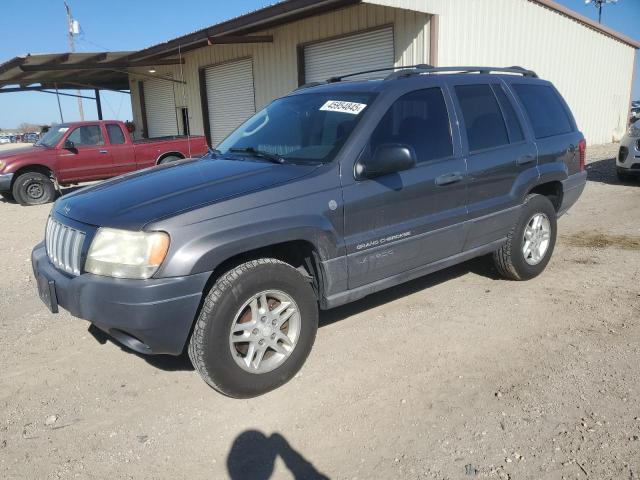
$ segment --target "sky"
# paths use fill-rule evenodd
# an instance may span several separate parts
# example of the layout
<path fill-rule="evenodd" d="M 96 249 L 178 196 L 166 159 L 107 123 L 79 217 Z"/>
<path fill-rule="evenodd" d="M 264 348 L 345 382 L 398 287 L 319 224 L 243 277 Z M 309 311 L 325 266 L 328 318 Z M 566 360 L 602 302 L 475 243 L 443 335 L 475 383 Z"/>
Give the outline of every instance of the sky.
<path fill-rule="evenodd" d="M 180 3 L 173 0 L 111 0 L 105 3 L 94 0 L 68 0 L 75 18 L 80 21 L 82 33 L 77 40 L 77 52 L 138 50 L 262 7 L 273 2 L 268 0 L 236 0 L 232 2 L 216 0 L 186 0 Z M 54 53 L 68 51 L 66 17 L 63 0 L 33 0 L 28 3 L 29 15 L 25 15 L 25 0 L 2 0 L 2 13 L 0 17 L 0 63 L 27 53 Z M 22 122 L 45 124 L 61 121 L 55 95 L 34 92 L 0 93 L 0 128 L 8 129 L 17 127 Z M 640 0 L 618 0 L 617 4 L 604 6 L 603 24 L 640 41 Z M 129 94 L 101 92 L 103 114 L 105 118 L 127 120 L 132 118 Z M 585 5 L 584 0 L 555 0 L 584 15 L 597 20 L 597 10 L 591 5 Z M 77 99 L 68 97 L 60 97 L 65 122 L 79 120 Z M 96 119 L 97 115 L 94 100 L 83 100 L 85 119 Z M 634 99 L 640 99 L 640 57 L 639 53 L 634 92 Z M 83 93 L 91 97 L 93 92 Z"/>

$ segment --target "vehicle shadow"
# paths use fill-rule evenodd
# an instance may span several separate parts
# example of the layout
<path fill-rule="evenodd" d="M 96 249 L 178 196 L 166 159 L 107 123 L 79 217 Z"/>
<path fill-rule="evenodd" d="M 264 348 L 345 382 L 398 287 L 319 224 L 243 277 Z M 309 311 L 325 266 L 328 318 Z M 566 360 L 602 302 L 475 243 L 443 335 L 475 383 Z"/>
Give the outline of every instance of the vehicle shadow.
<path fill-rule="evenodd" d="M 364 298 L 334 309 L 321 311 L 319 321 L 320 328 L 348 318 L 352 316 L 415 293 L 459 277 L 468 273 L 474 273 L 492 280 L 500 280 L 501 278 L 493 266 L 490 255 L 485 255 L 431 274 L 373 294 Z M 139 353 L 118 342 L 108 334 L 91 324 L 88 328 L 88 332 L 102 345 L 109 342 L 115 345 L 124 352 L 135 355 L 152 366 L 164 371 L 195 371 L 185 349 L 180 356 L 166 355 L 147 355 Z"/>
<path fill-rule="evenodd" d="M 247 479 L 258 480 L 267 480 L 272 477 L 276 458 L 279 456 L 295 479 L 324 480 L 330 478 L 317 470 L 314 465 L 293 448 L 281 434 L 275 432 L 268 437 L 262 432 L 255 430 L 247 430 L 236 437 L 227 457 L 227 469 L 229 476 L 232 480 L 243 480 Z"/>
<path fill-rule="evenodd" d="M 633 179 L 633 178 L 627 181 L 622 181 L 617 177 L 616 170 L 616 161 L 615 157 L 598 160 L 590 163 L 585 166 L 588 173 L 587 180 L 594 182 L 612 185 L 633 185 L 640 186 L 640 178 Z"/>
<path fill-rule="evenodd" d="M 502 279 L 493 265 L 490 255 L 485 255 L 416 279 L 376 293 L 354 302 L 329 310 L 320 311 L 319 327 L 323 327 L 398 299 L 432 287 L 459 277 L 468 273 L 473 273 L 495 281 Z"/>

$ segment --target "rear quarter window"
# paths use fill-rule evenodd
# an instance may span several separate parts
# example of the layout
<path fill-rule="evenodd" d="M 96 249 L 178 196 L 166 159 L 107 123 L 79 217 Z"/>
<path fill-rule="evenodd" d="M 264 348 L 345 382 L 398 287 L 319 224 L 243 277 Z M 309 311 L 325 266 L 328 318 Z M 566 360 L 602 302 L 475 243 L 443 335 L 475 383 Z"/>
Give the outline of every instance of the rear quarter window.
<path fill-rule="evenodd" d="M 511 84 L 514 90 L 525 110 L 534 132 L 536 138 L 544 138 L 569 133 L 573 131 L 571 120 L 562 102 L 557 93 L 552 87 L 544 85 L 522 84 Z"/>

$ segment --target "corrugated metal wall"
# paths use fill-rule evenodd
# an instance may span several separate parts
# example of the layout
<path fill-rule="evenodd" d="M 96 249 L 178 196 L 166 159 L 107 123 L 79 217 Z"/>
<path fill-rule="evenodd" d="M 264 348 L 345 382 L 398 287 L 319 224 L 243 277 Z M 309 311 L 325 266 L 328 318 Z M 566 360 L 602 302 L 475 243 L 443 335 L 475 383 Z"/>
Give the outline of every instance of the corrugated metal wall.
<path fill-rule="evenodd" d="M 177 106 L 184 104 L 189 108 L 191 131 L 195 134 L 204 134 L 199 87 L 199 68 L 243 57 L 252 57 L 256 92 L 256 109 L 260 108 L 272 100 L 289 92 L 297 87 L 297 45 L 379 26 L 394 24 L 395 65 L 404 65 L 428 62 L 429 48 L 429 16 L 423 13 L 375 5 L 360 4 L 260 32 L 255 34 L 273 34 L 274 43 L 225 45 L 215 45 L 185 53 L 184 73 L 186 102 L 183 101 L 182 85 L 174 84 Z M 143 126 L 137 84 L 138 77 L 131 75 L 131 96 L 134 118 L 138 133 Z M 172 72 L 176 80 L 180 78 L 180 67 L 157 67 L 156 75 Z"/>
<path fill-rule="evenodd" d="M 415 7 L 439 15 L 438 62 L 439 66 L 456 65 L 479 65 L 502 66 L 520 65 L 535 70 L 540 76 L 553 82 L 568 102 L 582 131 L 590 144 L 605 143 L 622 134 L 626 125 L 634 60 L 634 48 L 599 32 L 555 11 L 528 0 L 364 0 L 400 7 Z"/>

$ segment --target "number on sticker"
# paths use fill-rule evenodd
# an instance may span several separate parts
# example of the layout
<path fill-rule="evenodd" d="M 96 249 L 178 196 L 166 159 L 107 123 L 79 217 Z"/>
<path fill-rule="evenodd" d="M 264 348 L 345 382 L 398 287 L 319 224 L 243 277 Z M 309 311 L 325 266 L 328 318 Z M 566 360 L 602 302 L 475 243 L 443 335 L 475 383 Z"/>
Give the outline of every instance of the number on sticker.
<path fill-rule="evenodd" d="M 333 100 L 329 100 L 319 109 L 322 111 L 328 111 L 346 113 L 357 115 L 368 105 L 362 103 L 352 102 Z"/>

